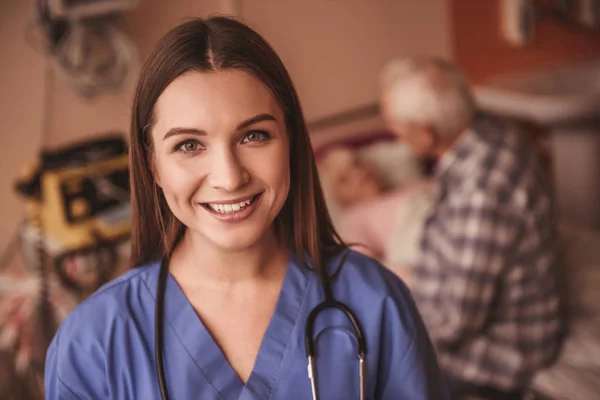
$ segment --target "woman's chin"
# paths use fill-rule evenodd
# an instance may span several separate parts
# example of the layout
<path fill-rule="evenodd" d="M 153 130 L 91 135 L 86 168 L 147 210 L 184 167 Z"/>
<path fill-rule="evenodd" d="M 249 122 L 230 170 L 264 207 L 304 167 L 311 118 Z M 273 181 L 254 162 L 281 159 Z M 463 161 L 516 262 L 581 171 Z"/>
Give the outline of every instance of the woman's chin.
<path fill-rule="evenodd" d="M 212 243 L 215 249 L 216 250 L 223 253 L 240 253 L 258 247 L 260 242 L 259 238 L 254 240 L 246 238 L 242 240 L 232 240 L 228 238 L 223 238 L 223 240 L 214 240 L 217 238 L 211 238 Z"/>
<path fill-rule="evenodd" d="M 246 251 L 263 245 L 268 246 L 273 244 L 268 234 L 268 230 L 260 229 L 253 227 L 245 227 L 245 229 L 220 229 L 201 232 L 201 236 L 205 238 L 206 243 L 214 248 L 218 252 L 233 253 Z"/>

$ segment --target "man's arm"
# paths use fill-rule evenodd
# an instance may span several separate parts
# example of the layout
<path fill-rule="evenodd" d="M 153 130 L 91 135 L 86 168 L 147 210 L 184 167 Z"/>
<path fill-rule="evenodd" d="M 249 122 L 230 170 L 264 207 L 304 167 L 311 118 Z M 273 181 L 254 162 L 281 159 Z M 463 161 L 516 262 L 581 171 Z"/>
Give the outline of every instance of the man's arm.
<path fill-rule="evenodd" d="M 508 204 L 501 202 L 496 194 L 483 191 L 476 191 L 467 195 L 461 193 L 447 199 L 447 203 L 440 207 L 435 217 L 425 229 L 421 262 L 416 266 L 411 287 L 431 336 L 436 346 L 449 346 L 468 339 L 480 331 L 488 317 L 490 305 L 496 295 L 498 278 L 514 252 L 519 231 L 522 227 L 522 219 L 517 211 L 512 209 Z"/>

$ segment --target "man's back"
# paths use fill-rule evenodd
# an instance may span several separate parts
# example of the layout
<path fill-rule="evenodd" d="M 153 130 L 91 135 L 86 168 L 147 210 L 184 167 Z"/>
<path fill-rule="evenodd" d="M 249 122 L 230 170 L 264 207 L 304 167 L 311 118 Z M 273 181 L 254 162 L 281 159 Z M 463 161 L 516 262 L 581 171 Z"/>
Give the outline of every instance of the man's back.
<path fill-rule="evenodd" d="M 557 279 L 559 266 L 556 251 L 556 226 L 551 193 L 544 174 L 523 133 L 514 132 L 498 121 L 479 119 L 471 131 L 462 136 L 441 160 L 437 168 L 440 189 L 438 206 L 426 225 L 422 242 L 422 261 L 416 266 L 412 289 L 431 336 L 439 352 L 440 362 L 450 377 L 462 381 L 507 391 L 524 387 L 536 370 L 552 361 L 558 350 L 563 327 L 560 314 L 561 306 Z"/>

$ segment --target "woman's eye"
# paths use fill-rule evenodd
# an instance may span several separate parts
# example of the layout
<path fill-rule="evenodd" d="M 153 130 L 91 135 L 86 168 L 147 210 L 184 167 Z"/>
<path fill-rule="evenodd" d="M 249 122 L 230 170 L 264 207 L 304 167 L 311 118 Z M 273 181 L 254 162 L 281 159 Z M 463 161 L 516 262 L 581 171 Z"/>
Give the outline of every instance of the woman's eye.
<path fill-rule="evenodd" d="M 201 149 L 201 144 L 196 141 L 187 141 L 182 143 L 178 146 L 178 150 L 186 153 L 191 152 L 193 152 L 197 151 Z"/>
<path fill-rule="evenodd" d="M 249 131 L 244 137 L 242 141 L 243 143 L 256 142 L 270 138 L 269 137 L 269 136 L 266 132 L 262 131 Z"/>

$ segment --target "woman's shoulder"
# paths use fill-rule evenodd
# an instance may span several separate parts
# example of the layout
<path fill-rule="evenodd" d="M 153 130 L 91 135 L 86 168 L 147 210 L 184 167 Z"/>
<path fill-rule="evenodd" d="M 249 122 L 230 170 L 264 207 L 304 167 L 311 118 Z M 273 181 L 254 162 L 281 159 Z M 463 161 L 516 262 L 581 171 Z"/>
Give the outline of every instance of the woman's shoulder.
<path fill-rule="evenodd" d="M 412 300 L 409 290 L 403 281 L 389 269 L 373 258 L 357 251 L 348 249 L 331 261 L 329 266 L 330 272 L 333 276 L 334 285 L 346 287 L 351 290 L 371 293 L 375 298 L 400 297 L 413 301 Z"/>
<path fill-rule="evenodd" d="M 76 336 L 93 338 L 107 330 L 114 328 L 114 324 L 133 318 L 135 313 L 149 305 L 144 304 L 143 298 L 154 297 L 148 285 L 149 280 L 158 273 L 158 263 L 151 263 L 126 272 L 101 287 L 71 311 L 62 322 L 57 333 L 62 337 L 71 338 Z"/>
<path fill-rule="evenodd" d="M 373 326 L 383 327 L 383 320 L 387 324 L 392 324 L 395 320 L 397 333 L 403 332 L 404 336 L 408 338 L 413 336 L 419 324 L 419 317 L 415 302 L 408 288 L 400 278 L 387 268 L 376 260 L 370 257 L 355 251 L 348 251 L 345 255 L 345 260 L 337 275 L 333 277 L 333 283 L 332 287 L 334 296 L 337 300 L 346 304 L 363 320 Z M 333 261 L 334 270 L 338 268 L 343 254 Z"/>

